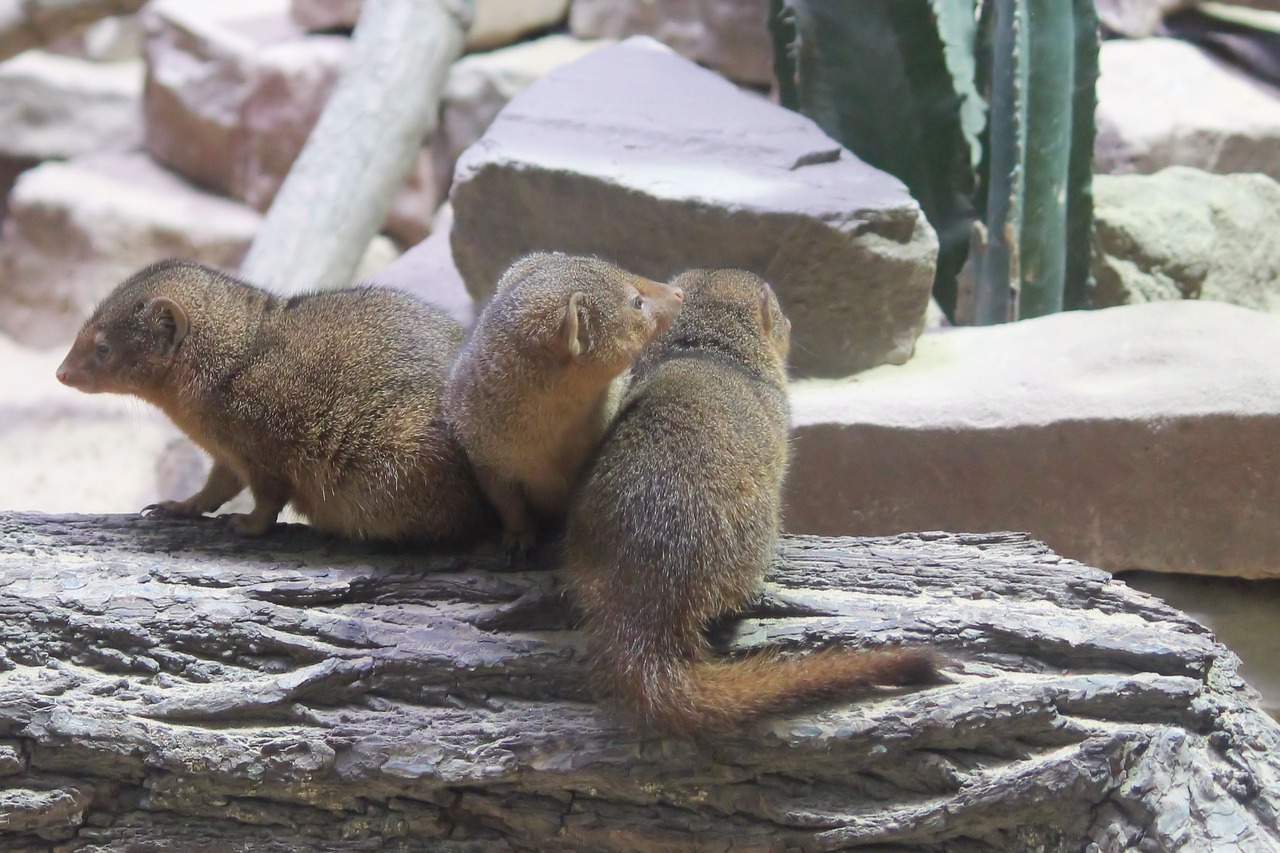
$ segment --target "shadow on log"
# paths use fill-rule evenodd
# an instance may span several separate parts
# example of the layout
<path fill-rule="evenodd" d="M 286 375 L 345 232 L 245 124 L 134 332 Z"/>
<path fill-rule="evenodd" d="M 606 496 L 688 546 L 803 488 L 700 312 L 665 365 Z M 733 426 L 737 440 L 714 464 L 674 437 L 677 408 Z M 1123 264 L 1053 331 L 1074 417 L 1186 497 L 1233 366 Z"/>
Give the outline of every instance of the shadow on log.
<path fill-rule="evenodd" d="M 428 554 L 334 543 L 292 526 L 255 541 L 235 538 L 220 521 L 166 522 L 123 516 L 50 516 L 10 512 L 0 521 L 0 848 L 43 850 L 484 850 L 521 849 L 736 850 L 989 850 L 1250 849 L 1280 849 L 1280 731 L 1236 673 L 1238 660 L 1199 624 L 1158 601 L 1015 534 L 920 534 L 878 539 L 785 538 L 760 605 L 717 631 L 731 651 L 776 644 L 799 651 L 825 644 L 935 643 L 957 659 L 948 685 L 870 693 L 849 704 L 767 721 L 694 744 L 638 735 L 591 701 L 580 642 L 558 597 L 556 574 L 532 563 L 510 570 L 495 552 Z"/>

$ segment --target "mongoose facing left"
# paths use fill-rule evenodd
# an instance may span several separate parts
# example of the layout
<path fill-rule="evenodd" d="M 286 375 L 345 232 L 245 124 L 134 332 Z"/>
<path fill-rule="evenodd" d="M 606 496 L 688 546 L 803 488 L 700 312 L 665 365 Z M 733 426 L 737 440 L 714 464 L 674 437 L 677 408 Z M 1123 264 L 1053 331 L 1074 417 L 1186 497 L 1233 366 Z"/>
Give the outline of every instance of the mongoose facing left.
<path fill-rule="evenodd" d="M 565 570 L 570 592 L 583 613 L 598 686 L 642 724 L 683 735 L 735 725 L 754 716 L 837 696 L 875 684 L 904 684 L 933 678 L 934 656 L 921 648 L 866 651 L 834 648 L 790 659 L 762 653 L 742 660 L 713 661 L 704 632 L 710 621 L 743 607 L 759 589 L 780 528 L 781 488 L 787 462 L 788 423 L 785 366 L 790 327 L 768 285 L 753 274 L 734 269 L 684 273 L 673 282 L 685 292 L 685 305 L 671 328 L 645 355 L 646 368 L 630 391 L 585 476 L 569 515 L 564 538 Z"/>
<path fill-rule="evenodd" d="M 582 469 L 613 416 L 620 394 L 620 378 L 647 344 L 668 328 L 682 301 L 680 290 L 633 274 L 598 259 L 554 253 L 535 253 L 519 259 L 505 272 L 462 349 L 449 375 L 446 408 L 484 491 L 501 516 L 508 546 L 521 551 L 533 543 L 537 522 L 556 521 L 564 515 Z"/>
<path fill-rule="evenodd" d="M 131 394 L 155 405 L 214 460 L 204 487 L 185 500 L 165 502 L 154 507 L 160 515 L 193 516 L 214 511 L 248 486 L 255 502 L 252 512 L 231 519 L 244 534 L 266 532 L 289 501 L 317 529 L 356 538 L 441 541 L 469 538 L 494 521 L 462 452 L 443 420 L 440 403 L 448 364 L 462 341 L 462 329 L 446 315 L 400 292 L 360 286 L 281 299 L 217 270 L 192 263 L 166 261 L 143 269 L 116 288 L 87 319 L 56 376 L 63 383 L 83 391 Z"/>

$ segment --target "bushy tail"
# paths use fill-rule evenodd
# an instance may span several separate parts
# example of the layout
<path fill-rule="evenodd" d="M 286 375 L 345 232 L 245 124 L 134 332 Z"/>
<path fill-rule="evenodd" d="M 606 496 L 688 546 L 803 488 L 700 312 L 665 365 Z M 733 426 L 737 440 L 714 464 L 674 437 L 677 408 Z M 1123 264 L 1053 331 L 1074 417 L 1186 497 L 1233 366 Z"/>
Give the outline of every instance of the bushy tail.
<path fill-rule="evenodd" d="M 932 650 L 918 648 L 899 648 L 863 651 L 835 648 L 793 658 L 764 653 L 738 660 L 638 662 L 633 659 L 610 674 L 614 692 L 643 723 L 660 730 L 687 735 L 703 730 L 734 726 L 759 715 L 796 709 L 818 701 L 835 699 L 872 686 L 891 686 L 937 682 L 940 659 Z"/>

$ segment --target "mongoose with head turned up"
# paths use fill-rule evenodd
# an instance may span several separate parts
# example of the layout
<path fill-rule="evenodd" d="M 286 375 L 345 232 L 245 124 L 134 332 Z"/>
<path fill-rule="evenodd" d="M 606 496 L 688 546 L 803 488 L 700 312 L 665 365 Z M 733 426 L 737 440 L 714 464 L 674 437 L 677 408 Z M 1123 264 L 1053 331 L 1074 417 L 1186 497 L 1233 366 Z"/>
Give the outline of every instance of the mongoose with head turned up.
<path fill-rule="evenodd" d="M 782 482 L 787 464 L 789 411 L 784 376 L 790 326 L 768 285 L 751 273 L 735 270 L 693 270 L 674 279 L 685 294 L 685 306 L 670 330 L 654 346 L 585 476 L 569 514 L 564 539 L 566 579 L 583 615 L 599 688 L 639 722 L 663 731 L 687 735 L 874 685 L 918 682 L 935 677 L 935 656 L 923 649 L 858 650 L 835 648 L 793 658 L 760 653 L 742 660 L 713 660 L 704 633 L 710 621 L 745 606 L 757 591 L 779 535 Z"/>
<path fill-rule="evenodd" d="M 191 497 L 150 507 L 157 515 L 194 516 L 214 511 L 248 486 L 255 502 L 251 513 L 231 517 L 234 526 L 243 533 L 262 533 L 271 527 L 286 504 L 291 503 L 316 529 L 356 538 L 443 541 L 469 538 L 495 521 L 442 414 L 440 404 L 449 362 L 462 342 L 462 329 L 446 315 L 396 290 L 356 287 L 282 299 L 219 271 L 193 263 L 165 261 L 142 270 L 114 289 L 85 323 L 56 375 L 63 383 L 83 391 L 131 394 L 155 405 L 214 460 L 205 485 Z"/>
<path fill-rule="evenodd" d="M 616 411 L 622 376 L 643 348 L 669 327 L 683 300 L 679 290 L 629 273 L 601 260 L 555 253 L 536 253 L 518 260 L 505 272 L 494 295 L 485 306 L 450 373 L 445 405 L 482 488 L 502 519 L 508 546 L 520 551 L 533 543 L 536 522 L 561 519 L 581 471 Z"/>

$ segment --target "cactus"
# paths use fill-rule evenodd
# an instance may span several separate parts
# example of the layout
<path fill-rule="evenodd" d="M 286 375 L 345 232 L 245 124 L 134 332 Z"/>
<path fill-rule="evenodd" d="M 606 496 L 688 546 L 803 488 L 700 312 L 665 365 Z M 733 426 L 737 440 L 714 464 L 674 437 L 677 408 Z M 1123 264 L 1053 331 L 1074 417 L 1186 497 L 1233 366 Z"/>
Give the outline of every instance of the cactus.
<path fill-rule="evenodd" d="M 939 235 L 940 251 L 934 292 L 949 314 L 954 312 L 957 276 L 967 255 L 974 273 L 974 319 L 986 323 L 1039 315 L 1084 304 L 1087 283 L 1094 92 L 1097 70 L 1096 18 L 1092 0 L 986 0 L 979 14 L 977 0 L 771 0 L 771 22 L 781 103 L 806 114 L 865 161 L 902 179 Z"/>

